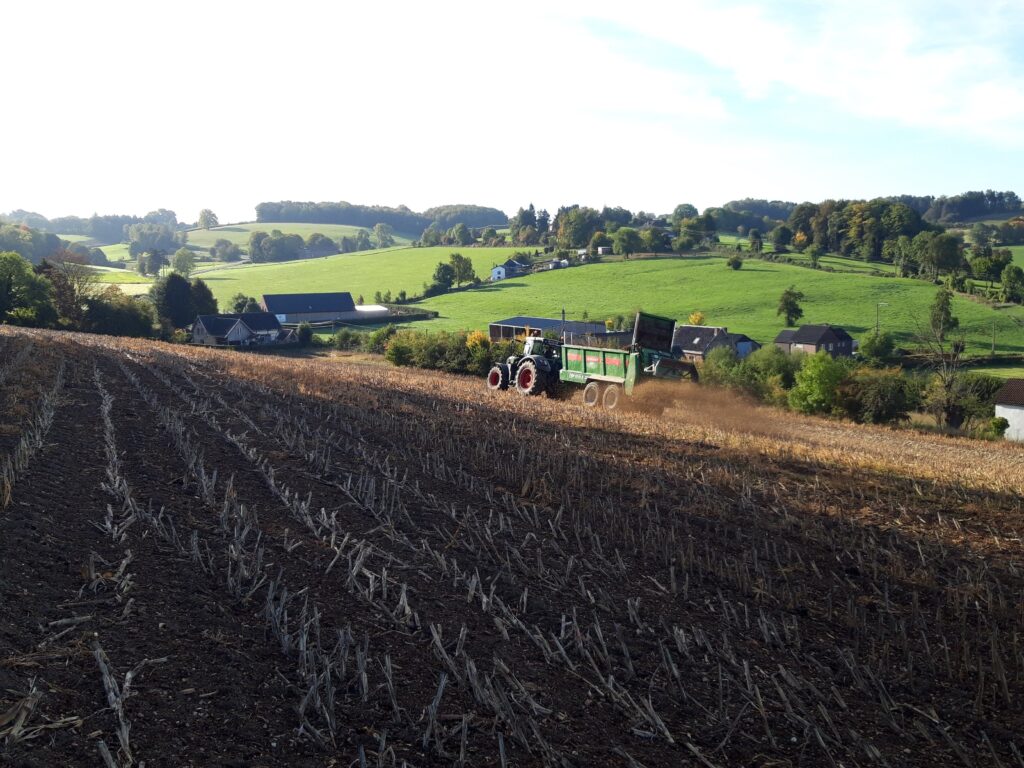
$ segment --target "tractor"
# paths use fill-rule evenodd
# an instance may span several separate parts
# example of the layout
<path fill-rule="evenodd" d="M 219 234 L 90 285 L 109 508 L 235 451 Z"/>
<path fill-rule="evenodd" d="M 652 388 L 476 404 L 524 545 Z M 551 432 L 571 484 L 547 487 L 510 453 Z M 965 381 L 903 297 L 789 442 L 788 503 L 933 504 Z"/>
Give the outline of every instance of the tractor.
<path fill-rule="evenodd" d="M 698 371 L 691 362 L 678 359 L 672 352 L 672 341 L 675 328 L 675 320 L 639 312 L 635 320 L 632 343 L 627 349 L 612 349 L 557 342 L 537 337 L 526 338 L 523 355 L 509 357 L 505 363 L 495 365 L 488 374 L 487 383 L 491 390 L 504 390 L 513 385 L 522 395 L 557 394 L 568 385 L 583 386 L 583 404 L 588 407 L 602 406 L 610 410 L 618 408 L 624 396 L 631 397 L 636 387 L 649 379 L 697 381 Z"/>

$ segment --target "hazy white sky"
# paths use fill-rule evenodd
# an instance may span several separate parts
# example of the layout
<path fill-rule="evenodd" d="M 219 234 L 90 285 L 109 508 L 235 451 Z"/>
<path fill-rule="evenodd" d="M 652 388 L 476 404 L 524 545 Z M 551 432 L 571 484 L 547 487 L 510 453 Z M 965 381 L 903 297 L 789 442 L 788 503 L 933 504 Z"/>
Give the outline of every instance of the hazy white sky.
<path fill-rule="evenodd" d="M 457 202 L 493 205 L 511 213 L 528 202 L 554 210 L 559 204 L 618 205 L 663 213 L 687 201 L 701 208 L 746 196 L 795 200 L 899 194 L 953 194 L 974 188 L 1024 189 L 1024 2 L 894 0 L 746 2 L 724 0 L 516 2 L 149 2 L 34 2 L 5 4 L 0 62 L 6 86 L 1 126 L 0 212 L 22 207 L 48 215 L 144 212 L 166 206 L 188 222 L 209 206 L 225 221 L 252 220 L 256 203 L 266 200 L 329 200 L 423 208 Z"/>

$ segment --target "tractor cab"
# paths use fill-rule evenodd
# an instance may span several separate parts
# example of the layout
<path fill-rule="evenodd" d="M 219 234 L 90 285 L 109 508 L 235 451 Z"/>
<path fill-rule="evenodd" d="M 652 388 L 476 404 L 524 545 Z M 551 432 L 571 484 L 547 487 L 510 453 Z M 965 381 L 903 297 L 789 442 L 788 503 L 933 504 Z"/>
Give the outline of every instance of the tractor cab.
<path fill-rule="evenodd" d="M 529 336 L 524 341 L 523 357 L 540 356 L 550 359 L 557 359 L 559 355 L 560 342 L 537 336 Z"/>

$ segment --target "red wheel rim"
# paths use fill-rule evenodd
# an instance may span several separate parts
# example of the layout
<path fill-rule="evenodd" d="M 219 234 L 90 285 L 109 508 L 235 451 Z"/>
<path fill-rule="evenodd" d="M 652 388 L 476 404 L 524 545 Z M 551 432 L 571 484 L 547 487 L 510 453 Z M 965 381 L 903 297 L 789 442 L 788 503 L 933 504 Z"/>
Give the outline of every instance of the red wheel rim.
<path fill-rule="evenodd" d="M 492 386 L 495 387 L 499 385 L 500 381 L 500 375 L 498 371 L 494 370 L 489 373 L 488 383 Z"/>
<path fill-rule="evenodd" d="M 520 388 L 525 389 L 529 389 L 532 384 L 533 378 L 533 372 L 528 368 L 524 368 L 519 372 L 518 383 Z"/>

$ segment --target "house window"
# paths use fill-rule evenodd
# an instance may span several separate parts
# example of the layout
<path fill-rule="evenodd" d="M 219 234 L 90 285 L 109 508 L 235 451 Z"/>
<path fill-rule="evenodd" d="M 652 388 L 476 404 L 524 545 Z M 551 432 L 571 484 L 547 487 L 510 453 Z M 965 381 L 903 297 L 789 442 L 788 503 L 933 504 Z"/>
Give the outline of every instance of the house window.
<path fill-rule="evenodd" d="M 833 350 L 833 344 L 830 343 L 828 346 L 828 350 L 831 351 Z"/>

